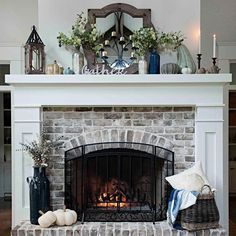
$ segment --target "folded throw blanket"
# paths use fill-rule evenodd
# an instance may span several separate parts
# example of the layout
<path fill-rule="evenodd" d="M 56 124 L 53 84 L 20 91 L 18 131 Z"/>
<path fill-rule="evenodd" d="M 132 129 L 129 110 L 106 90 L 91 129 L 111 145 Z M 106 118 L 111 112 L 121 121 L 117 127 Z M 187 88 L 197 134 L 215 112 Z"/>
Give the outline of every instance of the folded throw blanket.
<path fill-rule="evenodd" d="M 167 221 L 175 228 L 180 228 L 180 226 L 176 224 L 175 223 L 179 210 L 182 210 L 187 208 L 195 204 L 198 196 L 199 192 L 194 191 L 180 190 L 173 189 L 169 198 L 168 204 L 167 217 Z"/>

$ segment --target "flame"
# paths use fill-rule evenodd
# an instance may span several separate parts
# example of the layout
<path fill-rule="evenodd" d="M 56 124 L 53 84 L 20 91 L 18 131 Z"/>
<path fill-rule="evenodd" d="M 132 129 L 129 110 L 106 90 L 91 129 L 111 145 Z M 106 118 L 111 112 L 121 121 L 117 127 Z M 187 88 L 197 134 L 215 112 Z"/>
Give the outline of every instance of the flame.
<path fill-rule="evenodd" d="M 115 195 L 111 195 L 111 194 L 104 192 L 106 193 L 101 193 L 99 197 L 98 196 L 98 201 L 99 201 L 96 205 L 97 207 L 101 207 L 116 208 L 119 206 L 121 208 L 127 207 L 129 205 L 126 202 L 126 197 L 122 195 L 122 196 Z M 103 200 L 106 199 L 108 200 Z"/>
<path fill-rule="evenodd" d="M 100 193 L 98 197 L 97 195 L 97 201 L 95 205 L 98 207 L 112 208 L 116 208 L 120 207 L 121 208 L 127 207 L 130 205 L 127 203 L 127 199 L 126 192 L 128 188 L 128 184 L 125 182 L 120 182 L 116 179 L 114 178 L 107 182 L 106 185 L 106 190 L 101 192 Z"/>
<path fill-rule="evenodd" d="M 100 207 L 117 208 L 118 206 L 119 203 L 120 208 L 124 208 L 128 206 L 128 204 L 124 202 L 119 202 L 121 203 L 115 202 L 101 202 L 97 203 L 97 206 Z"/>

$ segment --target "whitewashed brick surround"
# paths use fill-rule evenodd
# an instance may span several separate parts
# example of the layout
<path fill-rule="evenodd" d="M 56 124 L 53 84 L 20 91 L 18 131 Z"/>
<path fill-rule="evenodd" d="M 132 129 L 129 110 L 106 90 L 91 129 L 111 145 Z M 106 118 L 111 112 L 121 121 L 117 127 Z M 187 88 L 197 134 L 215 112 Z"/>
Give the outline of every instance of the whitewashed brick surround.
<path fill-rule="evenodd" d="M 54 209 L 62 207 L 64 199 L 64 152 L 74 147 L 86 144 L 105 142 L 139 142 L 163 147 L 175 152 L 175 173 L 180 172 L 192 165 L 194 161 L 194 141 L 195 107 L 173 107 L 168 107 L 44 107 L 43 111 L 44 131 L 53 138 L 63 135 L 64 146 L 59 152 L 55 154 L 51 160 L 48 170 L 48 174 L 51 184 L 51 203 Z"/>
<path fill-rule="evenodd" d="M 147 222 L 140 222 L 134 223 L 128 222 L 116 223 L 110 222 L 106 223 L 104 222 L 86 222 L 82 224 L 78 222 L 72 226 L 62 227 L 58 227 L 54 226 L 49 228 L 40 228 L 39 226 L 33 225 L 28 222 L 25 222 L 21 225 L 15 227 L 12 232 L 12 236 L 226 236 L 226 231 L 221 228 L 218 229 L 202 230 L 195 232 L 189 232 L 185 230 L 176 230 L 170 227 L 170 225 L 165 221 L 161 222 L 156 222 L 155 224 Z"/>

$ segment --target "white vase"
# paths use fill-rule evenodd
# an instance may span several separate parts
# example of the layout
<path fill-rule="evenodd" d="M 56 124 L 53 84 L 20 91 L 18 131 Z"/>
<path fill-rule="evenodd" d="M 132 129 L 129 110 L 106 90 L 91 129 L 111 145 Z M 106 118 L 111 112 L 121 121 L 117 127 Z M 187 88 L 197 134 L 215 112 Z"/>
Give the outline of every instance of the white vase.
<path fill-rule="evenodd" d="M 147 62 L 144 57 L 145 56 L 142 56 L 138 63 L 139 74 L 147 74 Z"/>
<path fill-rule="evenodd" d="M 72 58 L 72 70 L 73 70 L 75 74 L 80 74 L 82 73 L 82 69 L 84 65 L 84 54 L 80 51 L 82 50 L 78 50 L 78 51 L 73 53 Z"/>

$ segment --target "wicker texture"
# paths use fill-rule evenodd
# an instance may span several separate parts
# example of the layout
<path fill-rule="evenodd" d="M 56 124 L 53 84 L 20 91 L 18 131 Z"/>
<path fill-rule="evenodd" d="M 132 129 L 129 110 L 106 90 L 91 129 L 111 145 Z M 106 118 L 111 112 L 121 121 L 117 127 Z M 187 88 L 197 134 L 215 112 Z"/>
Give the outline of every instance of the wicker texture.
<path fill-rule="evenodd" d="M 214 195 L 209 185 L 204 185 L 200 193 L 197 198 L 196 204 L 186 209 L 180 211 L 177 218 L 177 221 L 181 224 L 182 228 L 192 231 L 206 229 L 215 228 L 219 227 L 219 212 L 215 202 Z M 205 194 L 204 192 L 203 194 L 203 190 L 204 186 L 209 188 L 209 193 Z"/>

